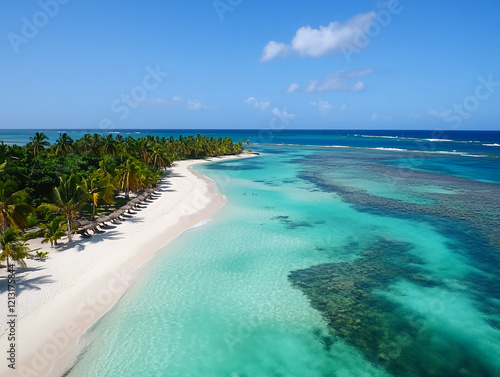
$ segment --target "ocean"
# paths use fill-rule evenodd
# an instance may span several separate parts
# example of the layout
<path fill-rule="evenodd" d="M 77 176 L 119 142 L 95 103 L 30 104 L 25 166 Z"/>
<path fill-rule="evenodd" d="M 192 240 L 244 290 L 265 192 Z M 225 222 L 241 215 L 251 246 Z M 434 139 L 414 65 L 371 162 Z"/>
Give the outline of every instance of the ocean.
<path fill-rule="evenodd" d="M 195 168 L 215 181 L 228 202 L 214 218 L 182 234 L 141 267 L 132 286 L 117 304 L 81 337 L 81 354 L 68 376 L 276 377 L 475 376 L 500 376 L 500 131 L 301 131 L 269 130 L 201 130 L 207 136 L 228 136 L 236 140 L 250 141 L 248 148 L 261 154 L 257 158 L 208 163 Z M 116 130 L 125 135 L 185 136 L 198 133 L 187 130 Z M 0 138 L 6 143 L 25 143 L 34 131 L 0 131 Z M 53 142 L 58 132 L 46 132 Z M 73 131 L 76 139 L 82 131 Z"/>

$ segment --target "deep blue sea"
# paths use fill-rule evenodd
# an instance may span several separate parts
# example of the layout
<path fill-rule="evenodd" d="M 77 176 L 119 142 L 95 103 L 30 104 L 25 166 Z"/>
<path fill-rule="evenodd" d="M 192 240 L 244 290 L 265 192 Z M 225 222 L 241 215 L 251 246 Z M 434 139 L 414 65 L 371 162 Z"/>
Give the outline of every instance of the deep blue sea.
<path fill-rule="evenodd" d="M 136 281 L 120 301 L 82 337 L 78 360 L 67 376 L 278 377 L 366 377 L 383 376 L 406 377 L 500 376 L 500 132 L 446 131 L 308 131 L 274 130 L 240 131 L 199 131 L 208 136 L 228 136 L 236 140 L 250 141 L 248 148 L 260 153 L 256 158 L 199 164 L 197 170 L 213 179 L 228 202 L 217 216 L 178 237 L 142 267 Z M 123 131 L 123 135 L 187 136 L 196 132 L 182 130 L 160 131 Z M 0 132 L 5 143 L 25 143 L 32 131 Z M 47 130 L 52 142 L 59 134 Z M 67 131 L 77 139 L 80 131 Z"/>
<path fill-rule="evenodd" d="M 104 135 L 110 133 L 116 135 L 139 137 L 150 135 L 161 137 L 194 136 L 198 133 L 212 137 L 230 137 L 235 141 L 241 140 L 245 143 L 248 139 L 253 145 L 284 145 L 336 147 L 379 148 L 402 149 L 420 152 L 450 152 L 485 155 L 500 155 L 500 131 L 452 131 L 434 130 L 430 131 L 392 130 L 285 130 L 267 128 L 254 130 L 181 130 L 177 129 L 163 130 L 146 129 L 128 130 L 114 130 L 110 132 L 104 132 L 97 130 L 43 130 L 52 143 L 58 138 L 60 133 L 66 132 L 74 139 L 80 138 L 86 133 L 98 133 Z M 7 144 L 17 144 L 21 145 L 27 143 L 37 130 L 0 130 L 0 140 Z"/>

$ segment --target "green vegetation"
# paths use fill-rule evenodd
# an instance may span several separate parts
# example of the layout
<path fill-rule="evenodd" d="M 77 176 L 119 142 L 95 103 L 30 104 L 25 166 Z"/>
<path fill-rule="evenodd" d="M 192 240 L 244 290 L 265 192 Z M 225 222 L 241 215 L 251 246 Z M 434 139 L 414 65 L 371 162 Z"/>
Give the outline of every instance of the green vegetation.
<path fill-rule="evenodd" d="M 0 248 L 1 246 L 0 260 L 6 261 L 8 270 L 10 270 L 10 260 L 19 262 L 21 266 L 26 267 L 25 260 L 30 254 L 30 249 L 26 245 L 22 238 L 21 233 L 18 229 L 13 226 L 9 226 L 0 236 Z"/>
<path fill-rule="evenodd" d="M 66 234 L 65 231 L 66 224 L 64 218 L 60 217 L 57 217 L 47 223 L 40 224 L 40 228 L 42 229 L 41 234 L 43 238 L 42 243 L 50 242 L 51 247 L 59 245 L 56 243 L 60 239 Z"/>
<path fill-rule="evenodd" d="M 37 251 L 36 254 L 36 259 L 41 260 L 43 260 L 47 258 L 49 253 L 50 252 L 45 252 Z"/>
<path fill-rule="evenodd" d="M 137 139 L 113 135 L 87 134 L 77 141 L 63 132 L 52 146 L 43 132 L 37 132 L 26 146 L 0 144 L 0 260 L 8 262 L 15 261 L 24 266 L 24 259 L 31 254 L 25 242 L 37 234 L 53 246 L 66 234 L 70 242 L 72 235 L 77 229 L 74 219 L 86 218 L 91 221 L 98 215 L 112 210 L 129 198 L 130 193 L 138 193 L 155 186 L 165 171 L 174 161 L 195 158 L 211 157 L 241 153 L 243 149 L 243 142 L 234 143 L 230 138 L 210 138 L 199 134 L 195 137 L 163 138 L 149 136 Z M 122 191 L 123 197 L 116 197 Z"/>

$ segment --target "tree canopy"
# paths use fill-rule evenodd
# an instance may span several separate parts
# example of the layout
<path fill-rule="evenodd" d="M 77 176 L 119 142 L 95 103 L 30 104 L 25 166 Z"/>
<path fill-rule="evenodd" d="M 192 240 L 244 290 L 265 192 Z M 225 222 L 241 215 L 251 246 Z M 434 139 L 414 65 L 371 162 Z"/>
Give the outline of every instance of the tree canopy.
<path fill-rule="evenodd" d="M 229 138 L 214 138 L 201 135 L 175 138 L 156 137 L 150 136 L 139 138 L 116 136 L 112 134 L 87 134 L 75 141 L 66 133 L 61 133 L 54 143 L 50 144 L 47 136 L 42 132 L 37 132 L 25 146 L 0 144 L 0 236 L 7 236 L 9 241 L 2 243 L 3 260 L 11 259 L 23 264 L 23 256 L 29 255 L 25 252 L 23 241 L 26 229 L 35 226 L 42 230 L 45 238 L 52 243 L 60 239 L 65 227 L 69 240 L 74 229 L 73 220 L 78 217 L 85 217 L 92 221 L 96 213 L 115 204 L 119 192 L 124 194 L 121 200 L 128 199 L 130 193 L 136 193 L 155 186 L 164 172 L 174 161 L 187 159 L 213 157 L 240 153 L 244 150 L 242 141 L 235 143 Z M 66 224 L 61 224 L 61 215 L 66 219 Z"/>

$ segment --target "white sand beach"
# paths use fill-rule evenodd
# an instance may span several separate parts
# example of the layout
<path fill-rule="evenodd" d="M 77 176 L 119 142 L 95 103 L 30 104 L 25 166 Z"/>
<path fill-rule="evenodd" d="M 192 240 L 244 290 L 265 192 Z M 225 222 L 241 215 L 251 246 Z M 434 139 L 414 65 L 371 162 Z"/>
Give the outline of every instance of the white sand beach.
<path fill-rule="evenodd" d="M 40 239 L 29 242 L 32 249 L 39 248 L 50 253 L 46 261 L 27 260 L 28 269 L 16 268 L 17 295 L 15 304 L 16 324 L 15 370 L 8 368 L 5 358 L 9 355 L 8 322 L 7 272 L 4 268 L 0 273 L 1 288 L 0 295 L 0 327 L 1 331 L 0 346 L 3 355 L 0 370 L 0 376 L 47 376 L 55 361 L 68 353 L 75 345 L 80 335 L 115 304 L 131 283 L 131 275 L 161 247 L 186 230 L 215 215 L 225 202 L 223 195 L 219 194 L 213 181 L 190 170 L 193 165 L 213 160 L 252 157 L 252 155 L 240 155 L 204 160 L 192 160 L 176 162 L 157 190 L 161 195 L 135 214 L 118 224 L 114 224 L 103 233 L 82 239 L 78 234 L 70 244 L 63 238 L 57 248 L 51 248 L 49 244 L 41 244 Z"/>

